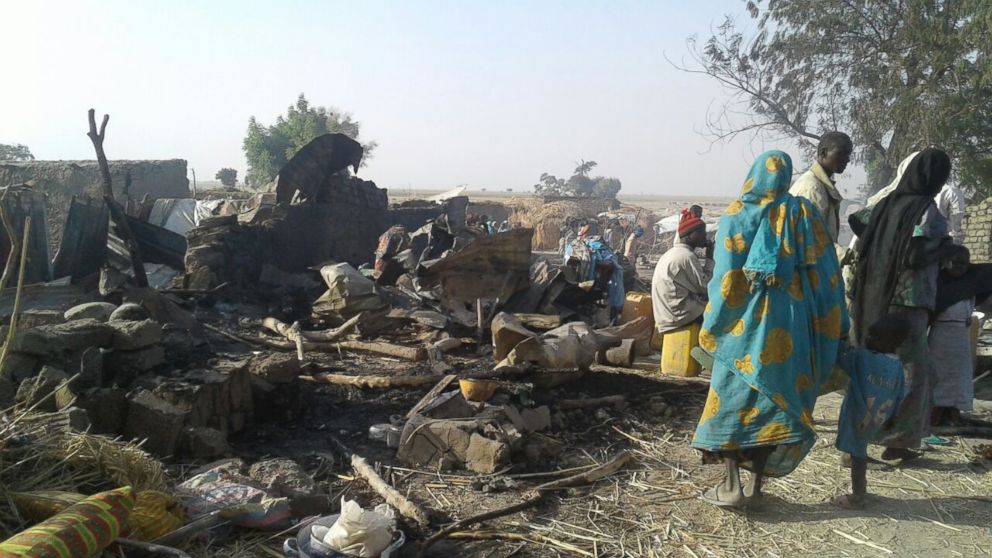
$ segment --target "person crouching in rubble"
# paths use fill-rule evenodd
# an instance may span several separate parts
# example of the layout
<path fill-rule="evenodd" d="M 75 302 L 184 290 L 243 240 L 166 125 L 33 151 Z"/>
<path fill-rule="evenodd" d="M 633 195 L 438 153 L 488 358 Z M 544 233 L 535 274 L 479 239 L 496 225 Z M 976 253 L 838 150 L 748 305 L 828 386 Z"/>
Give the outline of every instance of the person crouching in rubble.
<path fill-rule="evenodd" d="M 580 230 L 578 238 L 565 247 L 564 264 L 570 271 L 570 279 L 580 284 L 591 282 L 593 291 L 603 293 L 608 310 L 610 325 L 616 325 L 625 302 L 624 273 L 618 257 L 606 244 L 601 237 L 592 233 L 592 228 L 587 224 Z"/>
<path fill-rule="evenodd" d="M 665 333 L 702 320 L 703 313 L 708 300 L 707 285 L 712 277 L 713 246 L 707 239 L 705 223 L 690 210 L 683 210 L 673 247 L 665 252 L 659 260 L 655 269 L 652 280 L 652 304 L 656 328 L 659 333 Z M 706 253 L 705 263 L 701 262 L 694 250 L 705 249 Z"/>
<path fill-rule="evenodd" d="M 821 385 L 835 365 L 842 330 L 847 330 L 847 317 L 838 261 L 823 220 L 809 201 L 788 194 L 792 173 L 791 157 L 780 150 L 763 153 L 751 167 L 739 198 L 728 207 L 720 222 L 714 250 L 714 276 L 708 287 L 710 300 L 699 337 L 700 347 L 714 357 L 710 390 L 691 445 L 703 452 L 704 462 L 722 461 L 726 468 L 726 480 L 702 494 L 704 500 L 719 507 L 740 507 L 761 497 L 763 476 L 784 476 L 796 468 L 815 443 L 812 412 Z M 744 466 L 752 472 L 749 485 L 742 490 L 739 467 Z"/>

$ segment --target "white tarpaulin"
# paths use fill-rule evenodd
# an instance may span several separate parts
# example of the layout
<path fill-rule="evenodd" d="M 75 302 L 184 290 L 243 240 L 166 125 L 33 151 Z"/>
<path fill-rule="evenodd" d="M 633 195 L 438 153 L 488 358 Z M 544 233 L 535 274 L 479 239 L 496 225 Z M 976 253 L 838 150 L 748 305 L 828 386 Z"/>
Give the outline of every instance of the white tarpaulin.
<path fill-rule="evenodd" d="M 198 221 L 196 209 L 197 201 L 188 199 L 155 199 L 148 221 L 149 223 L 183 235 L 197 225 Z"/>
<path fill-rule="evenodd" d="M 453 198 L 463 196 L 467 190 L 467 186 L 460 186 L 455 188 L 434 196 L 426 198 L 428 202 L 431 201 L 439 203 L 447 200 Z"/>
<path fill-rule="evenodd" d="M 190 230 L 198 226 L 202 219 L 213 216 L 215 211 L 223 204 L 225 200 L 196 200 L 187 198 L 179 199 L 159 199 L 155 200 L 148 219 L 149 223 L 183 235 Z"/>

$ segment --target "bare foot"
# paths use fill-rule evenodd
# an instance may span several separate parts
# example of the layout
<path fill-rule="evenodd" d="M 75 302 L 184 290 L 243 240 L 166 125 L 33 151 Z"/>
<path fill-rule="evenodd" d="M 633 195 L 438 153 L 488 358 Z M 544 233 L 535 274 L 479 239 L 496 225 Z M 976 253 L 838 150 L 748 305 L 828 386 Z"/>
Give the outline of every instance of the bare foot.
<path fill-rule="evenodd" d="M 855 510 L 861 510 L 865 508 L 865 495 L 845 494 L 836 497 L 831 501 L 836 505 L 844 509 Z"/>
<path fill-rule="evenodd" d="M 705 501 L 715 506 L 725 508 L 734 508 L 738 509 L 742 508 L 745 500 L 743 493 L 739 488 L 736 492 L 726 490 L 722 484 L 709 489 L 702 494 L 701 498 Z"/>
<path fill-rule="evenodd" d="M 755 508 L 759 508 L 764 502 L 763 492 L 759 491 L 755 493 L 752 488 L 750 491 L 745 488 L 743 496 L 744 496 L 744 500 L 742 504 L 742 507 L 750 509 Z"/>
<path fill-rule="evenodd" d="M 922 454 L 905 448 L 888 448 L 882 452 L 881 459 L 888 461 L 908 461 L 920 458 Z"/>

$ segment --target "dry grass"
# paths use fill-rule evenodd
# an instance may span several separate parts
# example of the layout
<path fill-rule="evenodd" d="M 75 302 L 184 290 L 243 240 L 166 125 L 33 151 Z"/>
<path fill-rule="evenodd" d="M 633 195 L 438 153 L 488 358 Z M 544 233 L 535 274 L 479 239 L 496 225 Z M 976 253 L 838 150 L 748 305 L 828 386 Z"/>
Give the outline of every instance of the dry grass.
<path fill-rule="evenodd" d="M 102 490 L 127 485 L 140 489 L 169 490 L 163 465 L 132 443 L 71 431 L 65 413 L 42 413 L 14 408 L 0 412 L 0 500 L 8 505 L 0 507 L 0 527 L 6 537 L 24 528 L 26 523 L 12 504 L 10 493 L 38 490 L 56 490 L 88 494 Z"/>
<path fill-rule="evenodd" d="M 818 412 L 821 437 L 811 454 L 793 474 L 767 483 L 767 501 L 744 513 L 719 510 L 699 501 L 698 494 L 721 480 L 722 466 L 702 465 L 689 446 L 695 417 L 686 417 L 665 423 L 628 416 L 596 428 L 612 442 L 595 451 L 569 448 L 584 454 L 589 465 L 605 462 L 624 446 L 636 455 L 638 463 L 591 487 L 575 489 L 554 497 L 539 509 L 492 521 L 459 536 L 457 551 L 459 556 L 587 556 L 591 557 L 730 556 L 987 556 L 992 549 L 986 526 L 992 523 L 992 463 L 975 463 L 982 449 L 965 438 L 930 453 L 916 466 L 869 471 L 869 508 L 863 511 L 845 511 L 830 503 L 831 498 L 849 490 L 849 471 L 840 467 L 833 440 L 836 412 L 840 399 L 835 396 Z M 466 476 L 422 472 L 407 487 L 424 501 L 459 517 L 459 499 L 474 497 Z M 519 500 L 519 491 L 490 495 L 481 506 L 491 509 Z M 481 511 L 476 503 L 469 512 Z M 533 479 L 517 478 L 529 484 Z"/>

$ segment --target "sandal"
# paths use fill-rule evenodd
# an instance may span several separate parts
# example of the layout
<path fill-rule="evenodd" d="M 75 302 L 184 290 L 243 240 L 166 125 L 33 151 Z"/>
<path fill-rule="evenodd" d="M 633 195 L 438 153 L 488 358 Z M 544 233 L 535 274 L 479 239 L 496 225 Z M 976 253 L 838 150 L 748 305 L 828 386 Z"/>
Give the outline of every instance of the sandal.
<path fill-rule="evenodd" d="M 717 507 L 729 509 L 743 509 L 746 505 L 747 499 L 742 495 L 741 500 L 736 502 L 732 501 L 721 500 L 719 493 L 719 485 L 707 490 L 701 494 L 700 498 L 706 502 Z"/>

